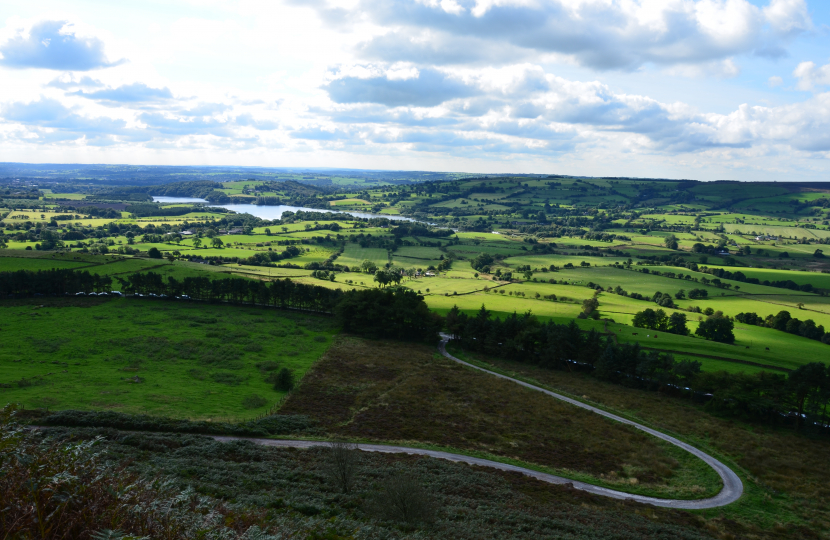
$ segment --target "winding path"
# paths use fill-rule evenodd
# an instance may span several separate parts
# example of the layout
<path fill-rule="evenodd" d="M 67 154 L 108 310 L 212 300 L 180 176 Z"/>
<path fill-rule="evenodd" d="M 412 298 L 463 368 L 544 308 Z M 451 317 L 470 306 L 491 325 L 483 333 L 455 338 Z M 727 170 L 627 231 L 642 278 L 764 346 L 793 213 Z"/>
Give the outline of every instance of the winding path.
<path fill-rule="evenodd" d="M 450 355 L 445 349 L 449 336 L 443 334 L 439 350 L 447 358 L 463 365 L 515 383 L 550 396 L 620 423 L 626 424 L 685 450 L 702 460 L 715 470 L 723 481 L 723 488 L 716 496 L 704 499 L 684 500 L 657 498 L 627 493 L 495 461 L 439 451 L 397 446 L 366 444 L 357 445 L 360 450 L 370 452 L 393 453 L 404 453 L 414 455 L 421 455 L 458 462 L 516 472 L 553 484 L 568 485 L 574 488 L 597 495 L 624 500 L 629 500 L 661 507 L 692 510 L 722 507 L 738 500 L 743 492 L 743 485 L 740 479 L 732 470 L 715 458 L 675 438 L 627 419 L 607 412 L 562 395 L 469 363 Z M 221 436 L 213 436 L 217 441 L 247 440 L 257 444 L 276 447 L 307 448 L 317 446 L 325 446 L 330 443 L 319 441 L 310 441 L 263 439 Z"/>

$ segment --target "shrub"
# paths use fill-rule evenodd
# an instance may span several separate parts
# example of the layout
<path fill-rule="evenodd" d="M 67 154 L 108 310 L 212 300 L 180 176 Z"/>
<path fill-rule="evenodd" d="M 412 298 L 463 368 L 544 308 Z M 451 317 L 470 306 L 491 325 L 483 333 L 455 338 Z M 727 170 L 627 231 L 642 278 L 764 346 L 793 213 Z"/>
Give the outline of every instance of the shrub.
<path fill-rule="evenodd" d="M 218 372 L 211 374 L 211 377 L 216 383 L 236 386 L 244 382 L 245 378 L 238 375 L 234 373 L 224 372 Z"/>
<path fill-rule="evenodd" d="M 250 341 L 245 344 L 244 349 L 249 352 L 260 352 L 264 349 L 263 348 L 262 344 L 259 343 L 254 341 Z"/>
<path fill-rule="evenodd" d="M 288 369 L 284 367 L 277 374 L 276 379 L 274 385 L 274 389 L 278 391 L 285 392 L 292 390 L 294 388 L 295 382 L 294 376 L 292 372 Z"/>
<path fill-rule="evenodd" d="M 380 490 L 371 496 L 367 502 L 367 510 L 378 518 L 401 522 L 412 525 L 419 523 L 430 523 L 435 520 L 436 509 L 432 496 L 416 478 L 399 474 L 385 480 L 380 486 Z"/>
<path fill-rule="evenodd" d="M 268 404 L 268 399 L 256 394 L 252 394 L 244 398 L 242 402 L 243 407 L 247 409 L 255 409 L 260 408 Z"/>
<path fill-rule="evenodd" d="M 277 362 L 270 360 L 266 361 L 260 362 L 254 365 L 261 371 L 266 372 L 276 371 L 279 367 L 279 365 Z"/>

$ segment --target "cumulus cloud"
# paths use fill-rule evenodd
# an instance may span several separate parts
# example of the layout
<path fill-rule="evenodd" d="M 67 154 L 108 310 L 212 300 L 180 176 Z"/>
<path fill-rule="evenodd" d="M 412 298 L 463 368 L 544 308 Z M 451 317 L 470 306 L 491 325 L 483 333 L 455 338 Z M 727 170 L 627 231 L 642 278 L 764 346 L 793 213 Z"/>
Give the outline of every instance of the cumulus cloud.
<path fill-rule="evenodd" d="M 255 118 L 252 114 L 248 113 L 236 116 L 234 120 L 237 125 L 241 126 L 252 127 L 258 130 L 274 130 L 280 128 L 279 123 L 271 120 Z"/>
<path fill-rule="evenodd" d="M 93 37 L 78 37 L 66 21 L 43 21 L 32 26 L 27 34 L 19 33 L 0 46 L 0 65 L 16 69 L 37 68 L 59 70 L 84 71 L 110 67 L 123 63 L 125 59 L 110 63 L 105 54 L 103 41 Z"/>
<path fill-rule="evenodd" d="M 476 89 L 437 70 L 431 69 L 423 69 L 412 78 L 390 78 L 389 75 L 363 77 L 347 76 L 336 78 L 322 87 L 335 103 L 376 103 L 392 107 L 403 106 L 434 106 L 453 99 L 471 96 L 477 93 Z"/>
<path fill-rule="evenodd" d="M 513 67 L 482 74 L 466 83 L 474 97 L 457 99 L 432 108 L 390 108 L 379 105 L 336 105 L 329 110 L 319 109 L 312 111 L 317 116 L 326 116 L 332 122 L 347 125 L 362 125 L 366 140 L 379 144 L 407 144 L 410 150 L 437 152 L 440 147 L 454 156 L 457 148 L 476 146 L 483 152 L 498 152 L 523 147 L 534 153 L 571 151 L 601 139 L 603 133 L 620 135 L 637 142 L 636 146 L 669 155 L 719 149 L 748 149 L 773 145 L 808 152 L 825 152 L 830 131 L 830 93 L 808 101 L 784 107 L 752 107 L 744 105 L 727 115 L 701 113 L 681 103 L 666 104 L 645 96 L 617 93 L 603 83 L 572 81 L 541 72 L 539 68 L 528 66 L 518 73 Z M 308 131 L 297 130 L 295 137 L 327 141 L 341 140 L 356 137 L 353 131 L 314 128 Z M 493 140 L 508 141 L 510 144 L 495 144 Z"/>
<path fill-rule="evenodd" d="M 233 108 L 230 105 L 222 103 L 200 103 L 189 108 L 179 108 L 174 110 L 175 113 L 180 116 L 211 116 L 223 113 Z"/>
<path fill-rule="evenodd" d="M 166 101 L 173 98 L 171 91 L 167 88 L 152 88 L 143 83 L 135 83 L 124 85 L 114 88 L 109 88 L 88 92 L 80 90 L 69 94 L 74 95 L 101 102 L 113 104 L 123 104 L 157 102 Z"/>
<path fill-rule="evenodd" d="M 804 0 L 772 0 L 769 5 L 763 8 L 764 15 L 773 29 L 778 35 L 789 36 L 799 34 L 813 29 L 812 21 Z"/>
<path fill-rule="evenodd" d="M 797 88 L 801 90 L 814 90 L 816 86 L 825 86 L 830 85 L 830 64 L 826 64 L 822 66 L 817 66 L 814 62 L 808 61 L 799 64 L 792 74 L 798 79 Z"/>
<path fill-rule="evenodd" d="M 171 136 L 212 135 L 220 137 L 233 137 L 234 133 L 228 123 L 218 119 L 206 117 L 197 118 L 182 118 L 172 115 L 154 112 L 146 112 L 139 115 L 138 119 L 151 131 L 162 135 Z"/>
<path fill-rule="evenodd" d="M 61 76 L 49 82 L 46 86 L 67 90 L 71 88 L 100 88 L 106 86 L 100 81 L 87 76 L 82 76 L 79 80 L 75 80 L 74 74 L 70 73 Z"/>
<path fill-rule="evenodd" d="M 327 130 L 317 126 L 310 126 L 303 128 L 297 129 L 291 132 L 290 136 L 296 139 L 300 139 L 320 141 L 337 141 L 351 139 L 353 138 L 352 134 L 345 130 L 335 129 Z"/>
<path fill-rule="evenodd" d="M 90 117 L 82 115 L 53 99 L 40 97 L 37 101 L 27 102 L 14 102 L 0 107 L 0 117 L 7 122 L 16 123 L 35 128 L 36 142 L 54 142 L 85 138 L 89 141 L 95 140 L 109 144 L 121 140 L 138 141 L 147 139 L 146 135 L 128 127 L 124 120 L 111 118 L 106 116 Z M 46 128 L 51 131 L 45 131 L 41 128 Z"/>
<path fill-rule="evenodd" d="M 415 0 L 384 2 L 361 0 L 351 17 L 358 15 L 389 31 L 365 41 L 357 50 L 370 58 L 392 62 L 402 60 L 418 63 L 442 65 L 482 61 L 490 63 L 511 62 L 542 54 L 564 55 L 583 65 L 598 69 L 635 69 L 647 63 L 669 66 L 720 61 L 740 54 L 783 55 L 788 40 L 811 29 L 812 23 L 804 0 L 773 0 L 761 9 L 746 0 L 680 0 L 609 2 L 605 0 L 553 0 L 546 2 L 515 0 L 496 0 L 456 3 L 449 10 L 446 2 Z M 342 25 L 344 19 L 331 16 L 334 8 L 323 2 L 310 3 L 325 20 Z"/>

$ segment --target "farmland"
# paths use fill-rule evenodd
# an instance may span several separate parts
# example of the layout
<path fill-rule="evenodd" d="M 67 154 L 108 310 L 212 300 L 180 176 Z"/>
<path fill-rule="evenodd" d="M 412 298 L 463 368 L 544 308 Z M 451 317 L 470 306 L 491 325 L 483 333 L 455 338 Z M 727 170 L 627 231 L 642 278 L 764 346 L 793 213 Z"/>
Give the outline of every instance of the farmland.
<path fill-rule="evenodd" d="M 257 217 L 259 205 L 242 214 L 183 203 L 108 208 L 67 206 L 52 194 L 63 192 L 56 185 L 33 205 L 7 200 L 1 214 L 0 272 L 74 270 L 101 277 L 131 297 L 9 295 L 0 300 L 0 395 L 34 413 L 79 410 L 234 423 L 277 413 L 276 418 L 304 418 L 309 430 L 283 435 L 414 446 L 482 457 L 633 493 L 695 500 L 716 493 L 721 486 L 713 471 L 688 454 L 614 422 L 596 420 L 569 405 L 451 364 L 436 354 L 435 345 L 342 333 L 348 313 L 313 314 L 302 309 L 276 310 L 258 298 L 188 300 L 177 287 L 195 277 L 203 285 L 234 277 L 255 290 L 285 281 L 321 290 L 362 293 L 411 291 L 448 331 L 452 316 L 471 320 L 528 321 L 526 333 L 466 338 L 470 323 L 449 346 L 454 354 L 658 428 L 721 458 L 744 482 L 744 497 L 713 515 L 685 513 L 693 530 L 721 537 L 784 538 L 789 527 L 809 535 L 826 533 L 823 510 L 814 502 L 828 473 L 821 462 L 823 434 L 795 434 L 795 401 L 786 401 L 766 422 L 714 406 L 745 399 L 734 392 L 721 401 L 716 381 L 785 381 L 803 368 L 830 362 L 830 261 L 829 189 L 759 185 L 754 198 L 735 200 L 741 190 L 730 184 L 560 177 L 488 177 L 396 184 L 351 182 L 339 177 L 323 190 L 314 176 L 213 184 L 234 205 L 269 198 L 313 210 L 288 212 L 278 219 Z M 557 365 L 551 351 L 534 349 L 554 322 L 599 345 L 588 359 L 577 351 Z M 634 351 L 643 362 L 627 379 L 600 369 L 609 357 Z M 283 465 L 319 470 L 321 454 L 262 450 Z M 325 497 L 307 484 L 285 495 L 288 508 L 323 508 Z M 277 495 L 229 488 L 205 480 L 202 489 L 268 506 Z M 137 275 L 159 280 L 167 298 L 131 296 Z M 371 463 L 428 474 L 422 460 L 386 456 Z M 274 373 L 285 367 L 300 382 L 292 394 L 275 388 Z M 407 216 L 412 222 L 323 213 L 312 208 Z M 180 471 L 159 456 L 144 455 L 146 469 L 177 475 Z M 369 518 L 353 501 L 339 510 L 359 521 Z M 714 322 L 729 327 L 728 339 L 707 330 Z M 664 317 L 663 323 L 642 322 L 649 311 Z M 118 198 L 104 186 L 88 196 Z M 182 435 L 150 435 L 178 445 Z M 796 454 L 801 466 L 785 465 L 785 454 Z M 129 444 L 113 441 L 111 447 L 130 455 Z M 674 366 L 692 371 L 672 380 Z M 493 337 L 493 350 L 476 348 Z M 780 392 L 793 392 L 791 384 L 780 382 Z M 553 490 L 543 497 L 569 497 Z M 670 330 L 666 320 L 683 322 Z"/>

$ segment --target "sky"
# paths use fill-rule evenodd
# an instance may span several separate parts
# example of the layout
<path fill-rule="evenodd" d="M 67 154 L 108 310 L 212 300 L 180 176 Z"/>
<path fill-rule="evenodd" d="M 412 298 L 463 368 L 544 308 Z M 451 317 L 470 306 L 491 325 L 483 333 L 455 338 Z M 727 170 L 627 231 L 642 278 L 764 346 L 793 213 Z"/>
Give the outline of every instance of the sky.
<path fill-rule="evenodd" d="M 364 168 L 375 169 L 782 181 L 829 181 L 830 174 L 830 2 L 813 0 L 149 0 L 136 2 L 8 0 L 0 3 L 0 161 L 13 162 Z"/>

